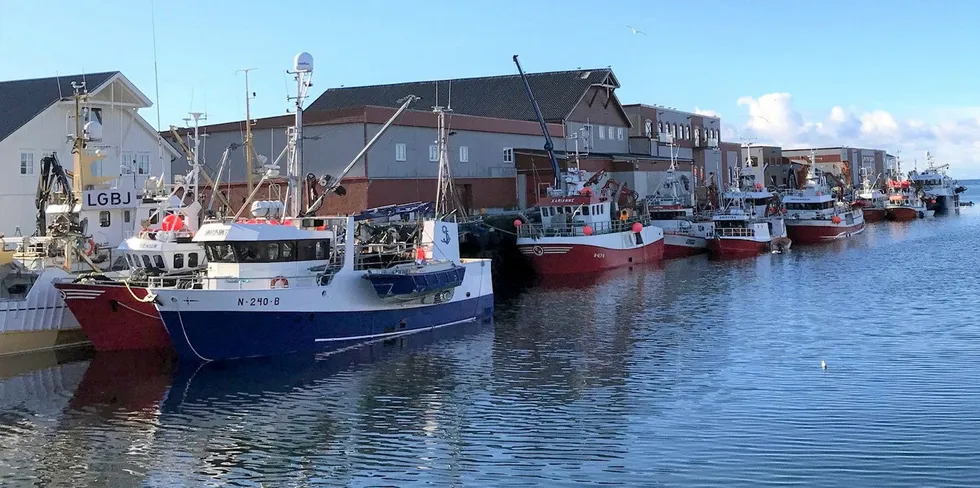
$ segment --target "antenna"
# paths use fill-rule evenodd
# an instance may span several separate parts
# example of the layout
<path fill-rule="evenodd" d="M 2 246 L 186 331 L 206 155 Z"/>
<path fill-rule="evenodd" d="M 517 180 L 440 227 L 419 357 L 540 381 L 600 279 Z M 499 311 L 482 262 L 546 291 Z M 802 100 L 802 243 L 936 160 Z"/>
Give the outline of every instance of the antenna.
<path fill-rule="evenodd" d="M 153 0 L 150 0 L 151 12 L 151 28 L 153 43 L 154 74 L 155 92 L 155 97 L 157 125 L 156 127 L 158 134 L 161 129 L 160 101 L 159 94 L 158 61 L 157 60 L 157 48 L 155 30 L 155 12 Z"/>
<path fill-rule="evenodd" d="M 289 214 L 293 216 L 299 216 L 303 214 L 302 205 L 302 189 L 299 178 L 303 171 L 303 105 L 307 95 L 309 87 L 312 86 L 312 75 L 314 67 L 314 61 L 312 55 L 307 52 L 300 52 L 294 58 L 294 67 L 292 71 L 286 70 L 290 74 L 294 74 L 297 85 L 297 93 L 295 97 L 287 97 L 287 100 L 295 100 L 295 126 L 293 132 L 293 152 L 287 172 L 289 183 L 289 192 L 286 198 L 290 205 Z"/>
<path fill-rule="evenodd" d="M 56 79 L 58 86 L 59 96 L 59 100 L 60 100 L 64 98 L 62 92 L 61 84 L 60 83 L 60 76 L 57 70 L 56 73 Z"/>

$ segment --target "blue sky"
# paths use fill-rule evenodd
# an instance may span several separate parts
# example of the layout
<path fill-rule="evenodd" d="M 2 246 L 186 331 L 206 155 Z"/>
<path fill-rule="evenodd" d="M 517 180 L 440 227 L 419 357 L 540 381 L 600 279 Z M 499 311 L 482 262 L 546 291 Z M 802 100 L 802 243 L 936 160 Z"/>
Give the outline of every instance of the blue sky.
<path fill-rule="evenodd" d="M 722 116 L 730 141 L 746 138 L 789 146 L 810 143 L 865 145 L 916 155 L 927 148 L 949 163 L 962 166 L 959 176 L 980 176 L 980 103 L 974 47 L 980 44 L 980 2 L 950 0 L 945 2 L 856 0 L 790 1 L 595 1 L 399 2 L 382 0 L 299 2 L 296 9 L 284 2 L 121 0 L 91 2 L 98 7 L 75 14 L 67 0 L 34 1 L 6 0 L 0 18 L 0 80 L 119 69 L 155 101 L 151 4 L 155 13 L 160 109 L 163 126 L 178 124 L 190 109 L 207 110 L 210 123 L 243 118 L 244 78 L 236 69 L 257 68 L 250 76 L 255 116 L 278 115 L 288 106 L 284 96 L 293 88 L 283 75 L 296 51 L 309 51 L 316 59 L 313 96 L 332 86 L 515 73 L 510 57 L 517 52 L 528 72 L 612 65 L 623 86 L 619 93 L 621 100 L 716 112 Z M 156 126 L 155 108 L 143 115 Z M 647 35 L 634 35 L 625 25 L 635 26 Z M 73 35 L 72 18 L 82 27 Z"/>

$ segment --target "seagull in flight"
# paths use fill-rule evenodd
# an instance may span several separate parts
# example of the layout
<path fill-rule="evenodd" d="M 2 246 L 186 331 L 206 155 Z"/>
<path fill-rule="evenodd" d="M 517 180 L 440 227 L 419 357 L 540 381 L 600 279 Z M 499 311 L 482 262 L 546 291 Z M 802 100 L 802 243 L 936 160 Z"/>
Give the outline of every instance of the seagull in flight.
<path fill-rule="evenodd" d="M 631 30 L 633 34 L 641 34 L 645 36 L 647 36 L 647 34 L 646 33 L 635 28 L 631 26 L 627 25 L 627 27 Z"/>

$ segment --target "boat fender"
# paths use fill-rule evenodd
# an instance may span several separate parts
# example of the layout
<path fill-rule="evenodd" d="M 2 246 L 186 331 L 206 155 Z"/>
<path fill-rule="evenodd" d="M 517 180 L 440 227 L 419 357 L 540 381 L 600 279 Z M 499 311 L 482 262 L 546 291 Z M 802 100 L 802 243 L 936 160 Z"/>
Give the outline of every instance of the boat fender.
<path fill-rule="evenodd" d="M 426 258 L 426 253 L 424 248 L 420 247 L 416 249 L 416 261 L 423 264 Z"/>
<path fill-rule="evenodd" d="M 94 254 L 97 246 L 94 239 L 89 238 L 85 244 L 83 251 L 86 256 L 90 256 Z"/>
<path fill-rule="evenodd" d="M 287 288 L 289 287 L 288 281 L 285 277 L 281 276 L 276 277 L 270 280 L 270 288 L 274 289 Z"/>

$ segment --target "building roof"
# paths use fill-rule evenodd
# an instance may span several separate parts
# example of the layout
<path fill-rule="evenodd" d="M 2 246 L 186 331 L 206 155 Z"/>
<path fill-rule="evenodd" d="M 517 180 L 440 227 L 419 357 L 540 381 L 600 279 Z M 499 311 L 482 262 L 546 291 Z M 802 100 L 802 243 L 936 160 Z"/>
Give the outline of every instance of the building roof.
<path fill-rule="evenodd" d="M 449 106 L 450 96 L 453 113 L 512 120 L 536 120 L 536 116 L 526 94 L 520 74 L 498 76 L 415 82 L 357 87 L 330 88 L 308 107 L 307 111 L 320 111 L 341 109 L 368 105 L 388 107 L 400 107 L 399 100 L 409 95 L 417 95 L 422 99 L 415 102 L 414 107 L 440 105 Z M 607 83 L 615 87 L 620 86 L 610 68 L 604 68 L 527 74 L 529 83 L 546 121 L 563 121 L 571 114 L 589 88 L 593 85 Z"/>
<path fill-rule="evenodd" d="M 71 75 L 44 78 L 6 81 L 0 82 L 0 111 L 3 115 L 0 119 L 0 142 L 6 138 L 53 104 L 73 94 L 72 82 L 86 82 L 86 90 L 91 93 L 95 91 L 119 73 L 118 71 Z"/>

